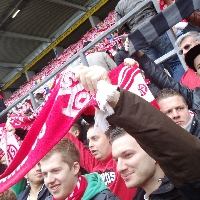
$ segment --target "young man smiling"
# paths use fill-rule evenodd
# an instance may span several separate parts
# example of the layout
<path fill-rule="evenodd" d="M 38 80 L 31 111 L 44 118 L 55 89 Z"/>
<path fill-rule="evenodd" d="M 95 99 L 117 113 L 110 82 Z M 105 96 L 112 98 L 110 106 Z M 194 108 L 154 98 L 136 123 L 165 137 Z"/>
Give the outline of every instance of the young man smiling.
<path fill-rule="evenodd" d="M 117 170 L 122 177 L 125 183 L 128 188 L 133 188 L 138 187 L 136 194 L 132 200 L 149 200 L 147 199 L 156 200 L 160 199 L 165 200 L 177 200 L 182 199 L 181 196 L 182 196 L 179 190 L 173 186 L 160 167 L 158 163 L 145 152 L 131 135 L 130 135 L 121 128 L 118 128 L 111 133 L 112 151 L 113 158 L 117 164 Z"/>
<path fill-rule="evenodd" d="M 128 189 L 125 184 L 123 180 L 119 174 L 116 170 L 116 164 L 112 158 L 111 150 L 112 152 L 112 150 L 109 137 L 110 133 L 110 129 L 105 133 L 103 133 L 97 126 L 94 130 L 94 125 L 90 123 L 87 134 L 87 138 L 89 146 L 89 149 L 86 147 L 75 137 L 72 134 L 68 133 L 65 137 L 69 138 L 76 146 L 79 150 L 81 159 L 80 158 L 80 163 L 81 167 L 85 169 L 86 171 L 90 173 L 97 172 L 100 176 L 104 182 L 110 189 L 111 191 L 121 199 L 125 199 L 129 200 L 130 199 L 134 196 L 136 189 Z"/>
<path fill-rule="evenodd" d="M 68 139 L 65 138 L 58 142 L 58 143 L 41 161 L 41 166 L 42 172 L 44 176 L 44 180 L 45 184 L 53 196 L 53 198 L 49 197 L 44 200 L 81 200 L 79 199 L 86 200 L 103 200 L 101 199 L 110 200 L 119 200 L 119 198 L 112 194 L 109 190 L 105 185 L 100 177 L 97 173 L 91 174 L 87 174 L 83 176 L 79 175 L 80 165 L 80 155 L 78 150 L 74 144 Z"/>

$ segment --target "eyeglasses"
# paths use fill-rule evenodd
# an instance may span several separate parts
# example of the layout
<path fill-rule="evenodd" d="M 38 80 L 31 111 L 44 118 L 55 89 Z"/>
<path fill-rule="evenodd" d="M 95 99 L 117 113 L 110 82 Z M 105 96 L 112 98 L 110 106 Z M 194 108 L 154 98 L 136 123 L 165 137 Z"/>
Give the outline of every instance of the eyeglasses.
<path fill-rule="evenodd" d="M 180 55 L 184 54 L 183 53 L 183 49 L 187 51 L 191 48 L 193 42 L 196 42 L 198 40 L 196 40 L 192 41 L 190 44 L 186 44 L 179 52 Z"/>

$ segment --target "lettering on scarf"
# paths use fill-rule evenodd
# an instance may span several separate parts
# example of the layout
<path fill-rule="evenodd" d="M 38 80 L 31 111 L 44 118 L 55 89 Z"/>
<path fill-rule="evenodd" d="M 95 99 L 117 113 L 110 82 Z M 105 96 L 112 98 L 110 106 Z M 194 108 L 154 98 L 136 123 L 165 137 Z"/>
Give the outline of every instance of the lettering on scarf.
<path fill-rule="evenodd" d="M 148 88 L 147 88 L 146 84 L 138 84 L 138 89 L 140 92 L 141 96 L 145 96 L 147 93 L 148 92 Z"/>
<path fill-rule="evenodd" d="M 104 172 L 100 173 L 102 172 L 98 172 L 98 173 L 104 182 L 106 186 L 107 185 L 108 185 L 112 183 L 112 181 L 113 183 L 116 177 L 116 175 L 114 171 L 106 171 Z"/>
<path fill-rule="evenodd" d="M 73 72 L 69 71 L 64 75 L 64 79 L 61 83 L 61 88 L 59 91 L 58 95 L 62 95 L 61 96 L 65 95 L 69 95 L 69 99 L 68 104 L 66 108 L 63 108 L 62 112 L 67 116 L 75 117 L 79 112 L 81 108 L 82 108 L 89 102 L 90 98 L 90 96 L 88 92 L 86 92 L 82 85 L 75 79 L 75 75 Z"/>

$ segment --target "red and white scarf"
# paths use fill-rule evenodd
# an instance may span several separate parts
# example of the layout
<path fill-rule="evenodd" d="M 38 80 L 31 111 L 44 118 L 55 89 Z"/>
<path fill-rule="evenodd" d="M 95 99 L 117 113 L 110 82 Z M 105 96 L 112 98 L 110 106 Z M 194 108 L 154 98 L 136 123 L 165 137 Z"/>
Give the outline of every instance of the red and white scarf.
<path fill-rule="evenodd" d="M 4 192 L 23 177 L 45 154 L 66 134 L 73 124 L 80 116 L 85 111 L 92 106 L 98 107 L 95 96 L 91 96 L 75 78 L 75 74 L 73 69 L 65 69 L 62 73 L 56 83 L 53 90 L 46 103 L 37 117 L 33 122 L 29 131 L 12 162 L 6 170 L 0 177 L 0 193 Z M 131 67 L 121 65 L 109 73 L 112 84 L 118 85 L 120 87 L 135 93 L 156 106 L 157 106 L 154 98 L 143 79 L 137 66 Z"/>
<path fill-rule="evenodd" d="M 78 181 L 76 185 L 76 186 L 73 191 L 65 200 L 78 200 L 82 199 L 83 196 L 88 184 L 87 185 L 87 181 L 85 177 L 83 176 L 79 176 Z M 54 198 L 53 196 L 53 200 L 57 200 Z"/>

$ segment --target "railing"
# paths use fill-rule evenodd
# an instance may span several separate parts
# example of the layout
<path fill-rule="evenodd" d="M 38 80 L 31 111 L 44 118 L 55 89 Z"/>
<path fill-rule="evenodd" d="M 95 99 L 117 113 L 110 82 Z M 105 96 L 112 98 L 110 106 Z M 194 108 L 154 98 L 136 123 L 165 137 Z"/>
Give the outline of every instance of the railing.
<path fill-rule="evenodd" d="M 11 105 L 4 110 L 0 113 L 0 117 L 6 113 L 22 101 L 29 95 L 34 109 L 36 109 L 37 108 L 33 93 L 39 88 L 61 71 L 66 67 L 68 66 L 77 59 L 81 58 L 83 65 L 88 66 L 88 63 L 85 56 L 85 52 L 92 48 L 94 46 L 103 39 L 110 34 L 115 30 L 120 27 L 124 24 L 130 19 L 132 18 L 132 15 L 138 11 L 143 7 L 150 2 L 153 2 L 155 9 L 156 7 L 157 12 L 160 12 L 160 10 L 157 3 L 157 0 L 146 0 L 140 4 L 125 16 L 122 18 L 106 31 L 96 39 L 85 47 L 78 53 L 77 53 L 71 58 L 67 60 L 67 61 L 54 71 L 41 82 L 35 86 L 26 94 L 21 97 Z M 174 46 L 174 50 L 171 51 L 166 54 L 155 61 L 157 64 L 162 62 L 174 55 L 176 54 L 178 55 L 181 62 L 186 70 L 186 66 L 182 56 L 181 57 L 178 53 L 178 47 Z M 175 44 L 175 37 L 172 31 L 170 30 L 167 32 L 173 45 Z"/>

